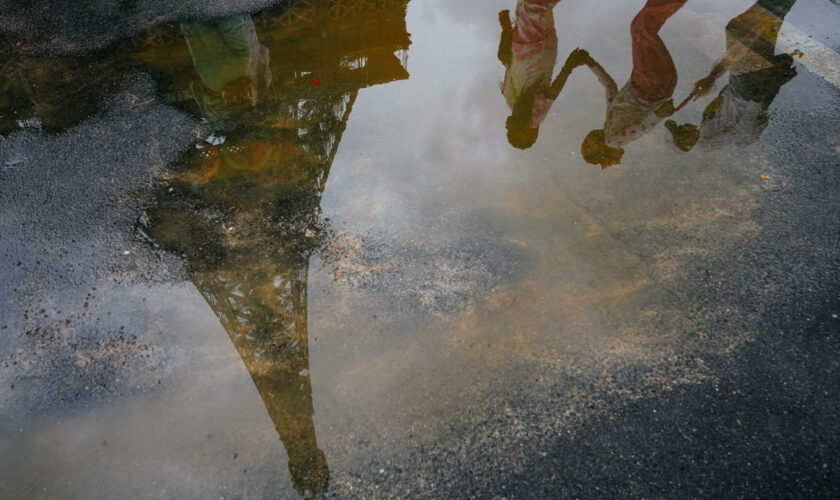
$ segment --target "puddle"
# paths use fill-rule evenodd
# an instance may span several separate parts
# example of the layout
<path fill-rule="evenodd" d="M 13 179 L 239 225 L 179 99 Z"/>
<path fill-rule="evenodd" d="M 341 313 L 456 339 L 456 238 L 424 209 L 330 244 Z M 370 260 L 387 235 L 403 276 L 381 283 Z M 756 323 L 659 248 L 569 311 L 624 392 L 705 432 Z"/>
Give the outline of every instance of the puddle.
<path fill-rule="evenodd" d="M 788 156 L 796 149 L 801 164 L 837 164 L 838 38 L 808 16 L 840 17 L 835 3 L 787 0 L 606 2 L 377 0 L 289 1 L 245 12 L 183 10 L 183 16 L 134 5 L 132 26 L 87 24 L 40 40 L 33 34 L 55 20 L 20 15 L 4 29 L 0 77 L 0 244 L 5 290 L 0 291 L 0 433 L 0 496 L 145 497 L 441 496 L 464 490 L 468 475 L 489 473 L 507 456 L 513 474 L 528 442 L 563 434 L 610 405 L 717 378 L 706 361 L 730 355 L 756 336 L 760 313 L 745 284 L 758 272 L 744 256 L 762 250 L 770 222 L 763 217 L 778 195 L 799 195 Z M 784 302 L 784 282 L 772 279 L 755 286 L 768 301 Z"/>

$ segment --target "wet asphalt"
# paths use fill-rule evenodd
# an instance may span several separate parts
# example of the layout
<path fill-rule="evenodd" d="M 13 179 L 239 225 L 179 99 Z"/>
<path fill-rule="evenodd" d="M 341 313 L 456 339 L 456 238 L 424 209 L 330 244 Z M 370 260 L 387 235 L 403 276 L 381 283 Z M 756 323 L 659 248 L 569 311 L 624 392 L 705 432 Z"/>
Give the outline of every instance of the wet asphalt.
<path fill-rule="evenodd" d="M 700 264 L 696 280 L 684 284 L 683 296 L 692 298 L 692 320 L 723 337 L 736 335 L 746 320 L 755 325 L 754 338 L 729 356 L 708 355 L 699 349 L 674 363 L 704 363 L 717 378 L 683 385 L 662 393 L 648 391 L 630 400 L 608 390 L 596 395 L 576 423 L 558 433 L 543 417 L 557 411 L 550 396 L 542 400 L 524 396 L 508 401 L 525 415 L 534 415 L 534 423 L 508 435 L 509 442 L 477 441 L 467 451 L 435 448 L 413 454 L 401 474 L 357 478 L 370 488 L 351 492 L 337 484 L 331 493 L 343 497 L 410 496 L 420 490 L 427 496 L 459 498 L 835 498 L 840 496 L 840 156 L 840 91 L 806 72 L 801 72 L 828 97 L 828 105 L 814 109 L 783 109 L 778 112 L 793 117 L 768 130 L 768 154 L 779 167 L 777 188 L 764 194 L 752 217 L 762 231 L 720 265 L 728 274 L 704 276 Z M 152 185 L 201 127 L 199 121 L 160 103 L 133 109 L 130 97 L 154 98 L 154 82 L 140 73 L 129 75 L 106 100 L 99 113 L 65 135 L 53 136 L 25 130 L 0 139 L 0 203 L 2 207 L 0 275 L 5 283 L 0 290 L 0 325 L 6 332 L 26 327 L 27 299 L 61 286 L 85 289 L 104 277 L 120 284 L 167 280 L 184 273 L 182 263 L 138 243 L 134 225 L 146 201 L 135 196 Z M 47 2 L 0 1 L 0 29 L 9 37 L 22 37 L 31 53 L 72 53 L 98 49 L 150 23 L 242 10 L 242 1 L 180 2 L 175 12 L 169 2 L 124 1 L 86 2 L 83 10 Z M 633 364 L 610 376 L 628 386 L 639 385 L 656 367 Z M 414 484 L 414 468 L 436 470 L 434 491 Z M 52 400 L 34 395 L 22 406 L 48 412 Z M 580 381 L 557 380 L 551 390 L 560 394 Z M 0 336 L 0 353 L 13 348 L 10 336 Z M 249 11 L 271 2 L 249 1 Z M 116 7 L 128 15 L 103 16 Z M 488 429 L 501 424 L 491 419 L 481 424 Z"/>

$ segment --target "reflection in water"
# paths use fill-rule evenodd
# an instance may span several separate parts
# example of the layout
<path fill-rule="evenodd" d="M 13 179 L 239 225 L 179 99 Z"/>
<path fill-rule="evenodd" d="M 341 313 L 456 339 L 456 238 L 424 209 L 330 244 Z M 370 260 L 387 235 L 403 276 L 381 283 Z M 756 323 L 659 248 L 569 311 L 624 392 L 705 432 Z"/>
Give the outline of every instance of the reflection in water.
<path fill-rule="evenodd" d="M 22 55 L 15 44 L 0 36 L 0 135 L 5 135 L 18 128 L 37 128 L 52 132 L 60 131 L 82 121 L 93 113 L 104 96 L 117 86 L 120 78 L 109 66 L 107 58 L 101 56 L 41 58 Z"/>
<path fill-rule="evenodd" d="M 320 198 L 359 89 L 406 78 L 406 54 L 410 42 L 405 22 L 408 0 L 321 0 L 292 2 L 252 15 L 245 14 L 159 27 L 102 52 L 82 57 L 42 58 L 24 56 L 7 40 L 0 40 L 0 135 L 25 126 L 60 131 L 77 124 L 95 112 L 100 102 L 118 88 L 123 75 L 136 64 L 155 75 L 167 101 L 201 114 L 211 125 L 215 134 L 200 142 L 160 190 L 143 228 L 157 244 L 187 257 L 192 280 L 221 321 L 253 379 L 289 457 L 289 469 L 294 486 L 303 496 L 325 490 L 329 475 L 325 454 L 319 449 L 315 435 L 308 355 L 307 308 L 307 278 L 310 253 L 318 247 L 325 227 L 320 215 Z"/>
<path fill-rule="evenodd" d="M 674 105 L 673 95 L 678 79 L 674 61 L 658 33 L 666 21 L 683 7 L 687 0 L 648 0 L 631 24 L 633 68 L 630 79 L 620 90 L 610 75 L 584 49 L 575 49 L 566 60 L 555 79 L 551 80 L 558 52 L 553 10 L 560 0 L 518 0 L 514 24 L 506 11 L 499 13 L 502 32 L 498 56 L 507 70 L 500 88 L 513 112 L 506 122 L 509 144 L 522 149 L 530 148 L 537 140 L 540 126 L 573 70 L 584 65 L 590 68 L 606 91 L 607 113 L 604 128 L 590 132 L 582 142 L 581 151 L 586 162 L 607 167 L 620 163 L 626 145 L 652 130 L 661 120 L 673 115 L 692 99 L 698 99 L 708 94 L 722 75 L 729 71 L 729 82 L 705 110 L 700 126 L 668 120 L 664 123 L 679 150 L 689 151 L 699 142 L 709 145 L 748 144 L 757 141 L 768 124 L 768 108 L 784 85 L 797 75 L 790 54 L 775 55 L 776 41 L 784 19 L 797 0 L 761 0 L 730 22 L 726 29 L 727 49 L 725 55 L 713 68 L 708 76 L 698 81 L 689 97 L 679 106 Z"/>
<path fill-rule="evenodd" d="M 631 23 L 633 68 L 630 79 L 620 91 L 610 75 L 585 50 L 577 49 L 570 54 L 553 83 L 551 77 L 557 57 L 557 37 L 554 25 L 553 8 L 560 0 L 520 0 L 517 5 L 515 25 L 511 25 L 507 10 L 499 14 L 502 30 L 499 57 L 507 69 L 501 90 L 513 111 L 507 121 L 508 139 L 513 146 L 524 149 L 533 145 L 537 139 L 540 126 L 574 68 L 585 65 L 591 69 L 606 90 L 607 112 L 604 129 L 590 132 L 581 146 L 585 161 L 606 167 L 619 163 L 623 153 L 622 147 L 646 133 L 662 119 L 674 113 L 673 94 L 677 81 L 677 74 L 670 54 L 658 34 L 664 23 L 684 5 L 687 0 L 649 0 Z"/>
<path fill-rule="evenodd" d="M 187 258 L 194 284 L 220 320 L 248 370 L 288 454 L 292 483 L 302 495 L 324 491 L 329 479 L 328 463 L 316 439 L 308 352 L 307 285 L 310 255 L 320 246 L 326 230 L 319 205 L 335 155 L 359 89 L 408 77 L 405 61 L 394 54 L 409 47 L 404 18 L 407 0 L 379 1 L 340 2 L 340 18 L 326 1 L 316 10 L 295 5 L 256 14 L 182 23 L 176 27 L 164 27 L 125 46 L 127 60 L 153 70 L 170 102 L 199 113 L 211 123 L 213 133 L 184 155 L 168 182 L 160 188 L 144 228 L 156 243 Z M 672 95 L 678 79 L 673 61 L 658 32 L 686 1 L 649 0 L 631 23 L 633 68 L 629 81 L 620 89 L 609 73 L 584 50 L 573 50 L 554 78 L 559 46 L 552 10 L 560 0 L 519 0 L 513 23 L 507 10 L 500 17 L 502 36 L 498 55 L 506 69 L 501 91 L 512 110 L 506 126 L 511 145 L 527 149 L 538 139 L 539 129 L 573 70 L 586 64 L 606 89 L 607 113 L 603 129 L 589 133 L 582 147 L 586 160 L 606 167 L 620 162 L 625 147 L 675 111 Z M 767 110 L 782 86 L 795 75 L 790 55 L 774 55 L 777 32 L 795 0 L 762 0 L 727 25 L 727 52 L 710 74 L 696 85 L 694 97 L 704 96 L 725 72 L 731 73 L 727 85 L 705 111 L 700 126 L 665 122 L 678 146 L 686 151 L 698 143 L 755 142 L 767 125 Z M 119 79 L 113 63 L 97 55 L 81 58 L 35 59 L 10 54 L 3 59 L 0 95 L 0 134 L 20 126 L 18 122 L 34 116 L 45 129 L 56 130 L 73 125 L 94 111 L 97 103 Z"/>
<path fill-rule="evenodd" d="M 224 112 L 233 112 L 242 105 L 256 105 L 259 91 L 263 91 L 271 84 L 271 74 L 269 64 L 269 50 L 259 42 L 254 24 L 249 14 L 228 17 L 214 22 L 196 22 L 182 23 L 181 28 L 189 48 L 198 77 L 189 88 L 203 115 L 213 119 L 221 118 Z"/>
<path fill-rule="evenodd" d="M 786 54 L 775 55 L 776 41 L 786 15 L 797 0 L 760 0 L 727 24 L 726 31 L 726 52 L 722 59 L 714 66 L 709 75 L 696 83 L 694 94 L 699 97 L 708 93 L 718 78 L 728 71 L 730 75 L 728 83 L 714 100 L 705 109 L 700 127 L 692 124 L 678 125 L 673 120 L 666 123 L 675 143 L 681 149 L 688 151 L 699 141 L 713 146 L 728 143 L 749 144 L 757 141 L 768 124 L 768 109 L 783 85 L 796 76 L 792 55 Z"/>
<path fill-rule="evenodd" d="M 499 51 L 499 58 L 506 68 L 506 74 L 501 86 L 502 92 L 512 110 L 512 114 L 507 121 L 508 139 L 513 146 L 523 149 L 532 146 L 537 139 L 540 125 L 545 118 L 559 92 L 555 90 L 563 84 L 553 85 L 551 79 L 557 57 L 558 41 L 554 23 L 553 8 L 561 0 L 524 0 L 517 3 L 515 25 L 512 26 L 508 11 L 500 12 L 500 22 L 503 30 Z"/>
<path fill-rule="evenodd" d="M 288 454 L 292 483 L 303 496 L 325 490 L 329 474 L 325 454 L 318 448 L 313 419 L 314 412 L 308 360 L 307 305 L 307 276 L 310 255 L 319 245 L 325 230 L 319 203 L 335 155 L 359 88 L 409 77 L 396 52 L 407 50 L 409 41 L 405 26 L 406 0 L 377 3 L 375 8 L 348 10 L 350 3 L 342 3 L 344 16 L 302 11 L 270 11 L 254 17 L 236 16 L 217 21 L 181 24 L 194 68 L 192 78 L 184 78 L 185 70 L 169 60 L 157 60 L 157 68 L 183 87 L 172 92 L 174 100 L 192 98 L 203 115 L 216 124 L 216 139 L 205 140 L 185 161 L 182 169 L 160 190 L 145 227 L 152 239 L 165 248 L 186 256 L 191 270 L 192 280 L 220 320 L 249 371 Z M 137 56 L 155 64 L 151 55 Z M 318 26 L 309 22 L 318 15 Z"/>
<path fill-rule="evenodd" d="M 520 0 L 517 5 L 515 25 L 511 23 L 509 10 L 500 12 L 499 19 L 502 29 L 498 58 L 507 69 L 501 87 L 502 93 L 513 112 L 506 122 L 509 144 L 521 149 L 527 149 L 535 143 L 538 137 L 540 124 L 544 121 L 552 105 L 561 92 L 573 69 L 588 62 L 586 51 L 578 49 L 572 52 L 555 79 L 551 80 L 558 53 L 558 41 L 554 23 L 553 8 L 561 0 Z"/>
<path fill-rule="evenodd" d="M 582 155 L 587 162 L 600 165 L 605 168 L 619 163 L 623 153 L 623 147 L 650 131 L 662 119 L 673 114 L 675 110 L 672 96 L 677 84 L 677 72 L 670 54 L 658 33 L 667 20 L 685 4 L 686 0 L 649 0 L 631 23 L 633 69 L 629 80 L 619 91 L 613 79 L 591 57 L 587 64 L 605 87 L 607 95 L 607 112 L 604 129 L 589 132 L 581 147 Z"/>

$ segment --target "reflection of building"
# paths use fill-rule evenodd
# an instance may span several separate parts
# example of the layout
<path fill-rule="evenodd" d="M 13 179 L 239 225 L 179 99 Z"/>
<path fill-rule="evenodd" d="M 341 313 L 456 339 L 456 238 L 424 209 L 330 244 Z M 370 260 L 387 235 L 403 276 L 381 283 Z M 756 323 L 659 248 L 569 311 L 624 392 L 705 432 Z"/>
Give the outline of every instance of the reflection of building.
<path fill-rule="evenodd" d="M 262 92 L 257 105 L 226 117 L 217 127 L 226 138 L 223 144 L 204 144 L 174 169 L 173 180 L 158 191 L 155 205 L 149 209 L 148 235 L 164 248 L 187 257 L 193 282 L 221 321 L 251 375 L 289 455 L 289 468 L 294 486 L 303 496 L 324 490 L 329 474 L 324 453 L 318 448 L 315 432 L 308 355 L 307 304 L 307 278 L 310 253 L 318 247 L 325 227 L 320 214 L 320 197 L 359 88 L 406 78 L 405 55 L 409 42 L 405 27 L 406 0 L 370 2 L 355 2 L 370 9 L 346 10 L 353 2 L 332 2 L 332 7 L 306 13 L 277 8 L 251 16 L 260 42 L 270 53 L 272 84 Z M 179 40 L 157 35 L 158 42 L 135 50 L 134 58 L 149 65 L 175 88 L 169 99 L 191 106 L 185 90 L 195 75 L 190 54 Z M 155 54 L 175 54 L 160 61 Z"/>

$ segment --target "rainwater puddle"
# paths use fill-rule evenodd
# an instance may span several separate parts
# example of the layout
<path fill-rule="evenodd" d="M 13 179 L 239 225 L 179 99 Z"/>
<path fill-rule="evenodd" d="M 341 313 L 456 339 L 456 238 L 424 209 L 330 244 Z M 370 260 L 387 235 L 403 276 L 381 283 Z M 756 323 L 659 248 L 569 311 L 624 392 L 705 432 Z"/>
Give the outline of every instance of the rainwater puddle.
<path fill-rule="evenodd" d="M 707 360 L 729 356 L 756 336 L 761 305 L 784 302 L 785 273 L 757 282 L 776 223 L 807 233 L 811 229 L 765 215 L 791 196 L 806 210 L 826 192 L 806 192 L 798 178 L 835 168 L 839 158 L 838 111 L 840 7 L 828 0 L 682 1 L 412 0 L 285 1 L 252 12 L 190 11 L 174 21 L 137 1 L 130 32 L 84 49 L 85 31 L 100 33 L 93 21 L 43 41 L 25 27 L 3 33 L 0 66 L 0 272 L 6 285 L 0 292 L 0 496 L 10 498 L 169 497 L 273 498 L 333 494 L 346 497 L 466 495 L 472 477 L 516 474 L 541 443 L 566 435 L 622 402 L 717 378 Z"/>

